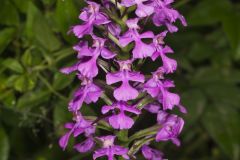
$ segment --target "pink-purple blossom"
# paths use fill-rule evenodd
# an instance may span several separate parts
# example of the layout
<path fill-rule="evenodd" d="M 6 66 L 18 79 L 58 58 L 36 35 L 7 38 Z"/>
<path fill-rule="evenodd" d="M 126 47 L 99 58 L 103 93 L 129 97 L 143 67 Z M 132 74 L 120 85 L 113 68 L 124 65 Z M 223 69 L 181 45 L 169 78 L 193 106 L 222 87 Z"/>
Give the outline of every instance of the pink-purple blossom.
<path fill-rule="evenodd" d="M 108 117 L 108 120 L 111 126 L 115 129 L 128 129 L 132 127 L 134 123 L 134 121 L 131 117 L 127 116 L 125 112 L 133 113 L 134 114 L 139 115 L 141 113 L 140 110 L 136 109 L 136 107 L 135 106 L 131 106 L 124 102 L 117 102 L 119 103 L 115 103 L 110 106 L 106 105 L 102 107 L 102 113 L 105 114 L 111 111 L 112 111 L 112 115 Z"/>
<path fill-rule="evenodd" d="M 106 83 L 109 85 L 119 82 L 121 82 L 121 85 L 114 90 L 114 97 L 119 101 L 126 101 L 134 99 L 138 96 L 139 93 L 138 90 L 131 86 L 129 82 L 131 81 L 134 82 L 138 82 L 143 83 L 144 81 L 144 76 L 138 72 L 131 71 L 131 68 L 129 68 L 129 65 L 131 65 L 130 61 L 121 61 L 123 62 L 119 62 L 120 66 L 120 70 L 118 72 L 112 73 L 108 73 L 106 77 Z"/>
<path fill-rule="evenodd" d="M 95 126 L 93 126 L 91 121 L 85 120 L 81 114 L 82 113 L 77 112 L 75 115 L 74 120 L 76 122 L 70 122 L 65 124 L 65 128 L 69 130 L 66 134 L 61 137 L 59 141 L 59 145 L 65 150 L 66 147 L 68 143 L 70 136 L 72 135 L 75 137 L 79 136 L 80 134 L 84 134 L 86 138 L 87 137 L 86 141 L 75 146 L 76 149 L 80 152 L 86 152 L 92 148 L 95 144 L 95 143 L 92 138 L 92 136 L 95 132 Z"/>
<path fill-rule="evenodd" d="M 187 25 L 183 16 L 171 6 L 174 0 L 127 0 L 115 1 L 107 0 L 95 1 L 85 0 L 88 6 L 83 8 L 79 18 L 83 23 L 73 26 L 70 31 L 80 40 L 73 48 L 76 53 L 76 62 L 71 66 L 62 68 L 61 72 L 67 75 L 74 72 L 77 75 L 80 85 L 73 95 L 68 105 L 68 109 L 73 115 L 73 122 L 66 123 L 65 128 L 69 130 L 60 138 L 59 143 L 60 147 L 65 150 L 68 144 L 69 139 L 72 135 L 77 141 L 73 148 L 78 152 L 83 153 L 92 151 L 94 160 L 105 157 L 109 160 L 113 160 L 119 156 L 124 159 L 138 158 L 138 154 L 148 160 L 163 160 L 163 152 L 151 147 L 151 141 L 155 140 L 156 142 L 161 143 L 165 141 L 171 141 L 179 147 L 180 141 L 179 136 L 182 131 L 184 124 L 184 120 L 178 115 L 167 113 L 177 107 L 178 107 L 182 113 L 187 113 L 186 109 L 182 106 L 179 94 L 173 92 L 175 85 L 173 81 L 164 77 L 168 74 L 173 74 L 177 68 L 177 61 L 169 56 L 175 52 L 164 41 L 168 32 L 172 33 L 178 30 L 177 26 L 174 23 L 179 19 L 184 26 Z M 156 124 L 147 128 L 154 131 L 146 133 L 147 129 L 143 131 L 136 129 L 138 123 L 134 123 L 142 116 L 143 109 L 157 115 Z M 152 61 L 161 60 L 157 70 L 150 75 L 142 67 L 146 59 Z M 150 18 L 155 26 L 162 27 L 163 32 L 159 33 L 155 31 L 144 28 Z M 94 114 L 90 112 L 86 116 L 83 107 L 94 107 L 94 112 L 102 111 Z M 76 138 L 80 136 L 82 140 L 79 142 Z M 96 103 L 101 99 L 100 104 Z"/>
<path fill-rule="evenodd" d="M 79 20 L 80 19 L 85 22 L 84 23 L 80 25 L 73 26 L 71 30 L 78 38 L 82 38 L 84 35 L 91 34 L 93 30 L 94 25 L 100 26 L 98 25 L 106 24 L 110 22 L 105 14 L 100 11 L 100 5 L 96 3 L 88 1 L 87 0 L 88 6 L 89 7 L 84 8 L 82 12 L 79 16 Z"/>
<path fill-rule="evenodd" d="M 126 46 L 130 43 L 134 41 L 135 42 L 135 46 L 132 52 L 134 60 L 139 58 L 142 59 L 142 58 L 151 57 L 154 52 L 154 47 L 151 45 L 147 44 L 142 41 L 142 39 L 153 39 L 154 37 L 154 36 L 153 32 L 149 31 L 145 32 L 141 34 L 138 31 L 140 27 L 139 28 L 138 23 L 139 19 L 137 18 L 133 19 L 130 19 L 126 21 L 126 23 L 129 29 L 124 35 L 119 38 L 119 42 L 123 48 L 124 47 Z"/>
<path fill-rule="evenodd" d="M 159 130 L 156 136 L 156 141 L 165 141 L 170 140 L 175 144 L 178 146 L 180 146 L 180 139 L 179 141 L 178 137 L 182 130 L 184 125 L 184 120 L 176 115 L 171 114 L 169 115 L 163 111 L 160 111 L 158 114 L 158 121 L 162 127 Z"/>
<path fill-rule="evenodd" d="M 98 138 L 102 143 L 102 148 L 99 149 L 94 152 L 93 157 L 94 160 L 100 157 L 107 156 L 108 158 L 108 160 L 114 160 L 114 156 L 116 155 L 117 156 L 121 156 L 125 159 L 129 159 L 129 156 L 127 155 L 128 149 L 125 148 L 118 145 L 114 145 L 114 142 L 116 137 L 111 135 L 106 136 L 98 137 Z"/>

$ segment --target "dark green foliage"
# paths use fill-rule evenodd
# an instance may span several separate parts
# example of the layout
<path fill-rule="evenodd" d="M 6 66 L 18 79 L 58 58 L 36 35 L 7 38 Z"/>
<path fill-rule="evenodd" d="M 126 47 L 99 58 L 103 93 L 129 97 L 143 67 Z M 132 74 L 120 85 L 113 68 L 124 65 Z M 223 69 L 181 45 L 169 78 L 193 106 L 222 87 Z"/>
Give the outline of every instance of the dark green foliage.
<path fill-rule="evenodd" d="M 83 5 L 80 0 L 2 0 L 0 7 L 0 160 L 49 160 L 58 159 L 65 160 L 90 159 L 89 154 L 80 155 L 71 149 L 71 145 L 65 152 L 61 151 L 57 143 L 59 136 L 64 133 L 63 123 L 71 120 L 71 115 L 67 111 L 67 104 L 73 92 L 80 83 L 73 75 L 66 76 L 59 73 L 59 68 L 73 63 L 74 53 L 70 47 L 78 41 L 66 33 L 71 25 L 79 23 L 78 14 Z M 154 143 L 156 147 L 163 151 L 170 160 L 240 160 L 240 32 L 240 3 L 227 0 L 179 0 L 175 5 L 186 17 L 190 25 L 186 28 L 181 28 L 179 33 L 173 35 L 169 34 L 167 42 L 175 51 L 179 66 L 177 73 L 172 76 L 176 83 L 177 91 L 182 97 L 182 102 L 188 110 L 188 114 L 183 116 L 186 121 L 186 125 L 183 134 L 181 134 L 182 146 L 178 148 L 172 144 Z M 84 112 L 88 115 L 95 116 L 99 110 L 99 105 L 85 106 Z M 127 137 L 123 131 L 118 136 L 123 139 Z M 140 124 L 145 122 L 143 117 Z"/>

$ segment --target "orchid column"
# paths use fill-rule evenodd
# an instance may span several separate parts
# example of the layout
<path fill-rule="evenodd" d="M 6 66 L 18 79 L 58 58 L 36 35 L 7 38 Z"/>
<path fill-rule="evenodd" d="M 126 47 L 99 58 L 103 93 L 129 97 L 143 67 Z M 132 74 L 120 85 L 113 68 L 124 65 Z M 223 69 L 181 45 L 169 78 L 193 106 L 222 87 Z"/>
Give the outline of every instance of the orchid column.
<path fill-rule="evenodd" d="M 77 63 L 69 67 L 63 68 L 61 72 L 67 74 L 75 72 L 81 83 L 81 85 L 74 95 L 68 106 L 69 111 L 73 113 L 73 122 L 65 123 L 65 128 L 69 130 L 59 141 L 60 146 L 65 149 L 71 136 L 75 137 L 78 142 L 77 136 L 83 135 L 85 140 L 75 145 L 74 149 L 81 153 L 88 152 L 93 152 L 93 159 L 105 156 L 112 160 L 119 156 L 125 159 L 137 159 L 138 156 L 142 156 L 149 160 L 161 160 L 163 157 L 163 153 L 150 147 L 152 141 L 162 142 L 170 140 L 179 147 L 180 141 L 178 137 L 182 130 L 184 123 L 183 119 L 176 115 L 167 113 L 176 106 L 181 112 L 186 113 L 186 109 L 181 105 L 179 95 L 170 91 L 170 88 L 174 87 L 173 81 L 165 79 L 165 75 L 173 73 L 177 68 L 177 64 L 176 60 L 169 58 L 166 54 L 172 54 L 173 50 L 169 46 L 165 44 L 164 39 L 169 31 L 171 34 L 179 29 L 173 24 L 178 18 L 185 27 L 186 25 L 185 19 L 175 10 L 171 6 L 174 0 L 96 0 L 94 1 L 86 0 L 88 7 L 84 8 L 79 17 L 81 24 L 72 27 L 70 31 L 79 39 L 79 43 L 73 47 L 77 54 Z M 144 110 L 157 115 L 156 124 L 132 134 L 128 136 L 128 131 L 133 128 L 135 123 Z M 83 104 L 97 103 L 100 98 L 107 104 L 101 107 L 102 116 L 98 117 L 93 117 L 90 115 L 81 115 L 81 109 Z M 147 75 L 143 74 L 138 66 L 142 65 L 145 59 L 150 59 L 154 61 L 160 57 L 162 65 L 155 71 Z M 163 33 L 153 33 L 153 31 L 145 31 L 144 25 L 152 21 L 155 26 L 162 28 Z M 101 130 L 105 130 L 106 135 L 101 135 Z M 106 78 L 100 79 L 104 74 Z"/>

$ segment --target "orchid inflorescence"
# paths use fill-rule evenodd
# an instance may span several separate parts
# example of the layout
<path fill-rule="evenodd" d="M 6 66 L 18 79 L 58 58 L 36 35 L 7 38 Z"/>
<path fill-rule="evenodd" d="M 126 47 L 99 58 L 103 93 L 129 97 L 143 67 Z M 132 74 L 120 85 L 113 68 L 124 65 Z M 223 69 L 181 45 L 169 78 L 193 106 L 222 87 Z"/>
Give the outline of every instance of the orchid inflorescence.
<path fill-rule="evenodd" d="M 152 140 L 157 142 L 170 140 L 179 147 L 180 143 L 178 137 L 183 128 L 184 122 L 182 118 L 176 115 L 167 112 L 177 106 L 182 113 L 186 113 L 186 109 L 181 105 L 179 95 L 168 91 L 175 86 L 173 81 L 166 79 L 164 75 L 173 73 L 177 67 L 177 61 L 166 55 L 174 52 L 169 46 L 165 44 L 164 39 L 169 31 L 170 33 L 177 32 L 178 28 L 173 24 L 179 19 L 182 24 L 186 26 L 185 18 L 170 6 L 174 0 L 94 0 L 96 1 L 85 0 L 88 6 L 83 9 L 79 17 L 83 22 L 79 25 L 74 26 L 69 30 L 81 41 L 72 48 L 77 52 L 77 63 L 69 67 L 61 69 L 62 73 L 69 74 L 76 71 L 77 76 L 81 82 L 81 86 L 75 92 L 71 101 L 69 102 L 68 109 L 73 115 L 73 122 L 65 123 L 65 128 L 69 130 L 59 141 L 60 145 L 64 150 L 67 146 L 70 136 L 77 137 L 84 134 L 85 140 L 78 144 L 74 145 L 74 149 L 81 153 L 93 151 L 93 159 L 100 157 L 107 156 L 109 160 L 114 160 L 116 155 L 126 159 L 136 159 L 140 150 L 143 157 L 148 160 L 161 160 L 163 157 L 163 153 L 150 147 Z M 141 115 L 144 110 L 157 115 L 157 124 L 141 130 L 128 136 L 129 131 Z M 97 102 L 100 98 L 107 104 L 101 107 L 102 116 L 96 117 L 82 115 L 81 110 L 84 103 L 88 104 Z M 150 75 L 145 75 L 139 71 L 146 58 L 155 61 L 160 58 L 163 64 Z M 151 31 L 144 31 L 144 25 L 151 22 L 156 26 L 162 27 L 163 31 L 159 34 L 155 34 Z M 105 80 L 101 80 L 100 71 L 106 74 Z M 99 130 L 106 130 L 105 132 L 97 131 Z"/>

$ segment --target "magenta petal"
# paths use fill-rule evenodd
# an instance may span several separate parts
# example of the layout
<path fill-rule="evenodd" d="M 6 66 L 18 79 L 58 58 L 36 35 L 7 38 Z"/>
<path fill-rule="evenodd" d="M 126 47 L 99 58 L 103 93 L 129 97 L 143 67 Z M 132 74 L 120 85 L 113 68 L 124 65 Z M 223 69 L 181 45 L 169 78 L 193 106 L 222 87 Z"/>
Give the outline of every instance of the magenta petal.
<path fill-rule="evenodd" d="M 176 70 L 177 66 L 177 64 L 176 60 L 169 58 L 166 56 L 162 54 L 161 55 L 163 63 L 163 66 L 167 74 L 168 73 L 172 73 Z"/>
<path fill-rule="evenodd" d="M 144 109 L 151 113 L 158 113 L 160 109 L 160 106 L 158 105 L 150 104 L 146 106 L 145 105 Z"/>
<path fill-rule="evenodd" d="M 129 35 L 125 35 L 121 37 L 120 36 L 119 43 L 122 47 L 126 47 L 127 45 L 133 41 L 133 40 Z M 129 32 L 128 34 L 130 34 Z"/>
<path fill-rule="evenodd" d="M 87 93 L 84 101 L 88 104 L 90 104 L 91 102 L 95 102 L 93 103 L 97 102 L 97 101 L 101 95 L 103 91 L 97 86 L 93 84 L 92 84 L 88 87 L 88 91 Z"/>
<path fill-rule="evenodd" d="M 163 108 L 164 110 L 168 109 L 172 110 L 174 106 L 175 105 L 179 105 L 180 101 L 180 98 L 178 94 L 177 96 L 177 94 L 166 91 L 163 93 L 163 100 L 162 98 Z"/>
<path fill-rule="evenodd" d="M 106 83 L 109 85 L 113 84 L 117 82 L 120 82 L 122 79 L 122 72 L 119 72 L 115 73 L 108 73 L 106 76 Z"/>
<path fill-rule="evenodd" d="M 81 11 L 83 12 L 79 15 L 79 19 L 80 19 L 86 22 L 87 21 L 89 20 L 89 15 L 87 11 Z"/>
<path fill-rule="evenodd" d="M 84 133 L 85 129 L 83 128 L 76 128 L 73 133 L 73 136 L 76 137 L 83 133 Z"/>
<path fill-rule="evenodd" d="M 128 79 L 131 81 L 139 82 L 143 83 L 145 78 L 144 75 L 140 74 L 140 72 L 128 72 Z"/>
<path fill-rule="evenodd" d="M 138 17 L 143 18 L 141 17 L 146 17 L 150 15 L 154 12 L 154 8 L 152 6 L 148 6 L 141 3 L 139 4 L 138 4 L 136 12 L 135 12 Z"/>
<path fill-rule="evenodd" d="M 119 113 L 121 114 L 111 116 L 110 118 L 109 116 L 109 122 L 111 126 L 115 129 L 127 129 L 131 128 L 134 123 L 134 122 L 131 118 L 127 116 L 123 113 Z"/>
<path fill-rule="evenodd" d="M 93 155 L 93 159 L 95 160 L 100 157 L 104 156 L 108 153 L 108 149 L 106 148 L 103 148 L 96 150 Z"/>
<path fill-rule="evenodd" d="M 79 63 L 76 64 L 72 66 L 63 68 L 60 70 L 62 72 L 60 73 L 69 74 L 77 70 Z"/>
<path fill-rule="evenodd" d="M 83 153 L 90 151 L 95 145 L 95 143 L 93 139 L 94 138 L 89 138 L 87 139 L 83 142 L 74 146 L 74 150 L 75 148 L 78 152 Z"/>
<path fill-rule="evenodd" d="M 177 138 L 173 138 L 171 139 L 173 143 L 177 146 L 180 146 L 181 144 L 180 140 Z"/>
<path fill-rule="evenodd" d="M 149 31 L 142 33 L 140 36 L 141 40 L 143 38 L 154 38 L 154 33 L 150 31 Z"/>
<path fill-rule="evenodd" d="M 150 45 L 148 45 L 144 43 L 141 41 L 136 41 L 135 44 L 135 46 L 133 50 L 133 58 L 137 59 L 138 58 L 142 59 L 143 58 L 149 57 L 154 53 L 155 49 Z"/>
<path fill-rule="evenodd" d="M 158 96 L 160 92 L 160 87 L 159 89 L 158 84 L 155 80 L 151 79 L 150 80 L 146 82 L 144 86 L 144 90 L 147 91 L 148 95 L 149 94 L 154 98 Z"/>
<path fill-rule="evenodd" d="M 101 52 L 101 56 L 106 59 L 111 59 L 117 55 L 113 53 L 109 50 L 105 48 L 103 48 Z"/>
<path fill-rule="evenodd" d="M 122 0 L 121 3 L 123 6 L 128 7 L 132 6 L 136 4 L 135 0 Z"/>
<path fill-rule="evenodd" d="M 64 126 L 64 128 L 68 129 L 72 129 L 74 127 L 74 123 L 70 122 L 71 123 L 66 123 Z"/>
<path fill-rule="evenodd" d="M 144 145 L 141 150 L 144 157 L 148 160 L 162 160 L 163 153 L 155 149 L 153 149 L 146 145 Z"/>
<path fill-rule="evenodd" d="M 129 156 L 127 155 L 128 151 L 129 150 L 120 146 L 115 145 L 115 146 L 112 147 L 113 153 L 116 155 L 122 156 L 126 159 L 129 159 Z"/>
<path fill-rule="evenodd" d="M 72 132 L 70 132 L 72 131 L 68 132 L 63 136 L 60 138 L 59 143 L 60 146 L 64 151 L 68 143 L 70 136 Z"/>
<path fill-rule="evenodd" d="M 103 106 L 101 110 L 102 114 L 105 114 L 111 110 L 115 109 L 114 108 L 114 106 L 110 106 L 104 105 L 106 106 Z"/>
<path fill-rule="evenodd" d="M 126 101 L 134 99 L 138 96 L 138 91 L 129 85 L 128 81 L 124 81 L 120 87 L 116 89 L 115 89 L 114 93 L 114 97 L 119 101 Z"/>
<path fill-rule="evenodd" d="M 78 70 L 79 70 L 81 74 L 89 78 L 93 78 L 93 77 L 97 76 L 98 72 L 98 69 L 96 59 L 95 57 L 92 57 L 89 61 L 82 63 L 78 66 Z"/>
<path fill-rule="evenodd" d="M 93 25 L 88 23 L 86 23 L 82 25 L 77 25 L 72 28 L 72 30 L 76 37 L 77 36 L 78 38 L 82 38 L 84 35 L 89 34 L 91 33 L 93 29 Z"/>

